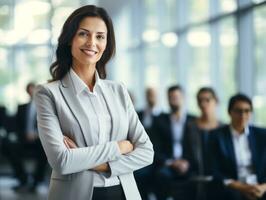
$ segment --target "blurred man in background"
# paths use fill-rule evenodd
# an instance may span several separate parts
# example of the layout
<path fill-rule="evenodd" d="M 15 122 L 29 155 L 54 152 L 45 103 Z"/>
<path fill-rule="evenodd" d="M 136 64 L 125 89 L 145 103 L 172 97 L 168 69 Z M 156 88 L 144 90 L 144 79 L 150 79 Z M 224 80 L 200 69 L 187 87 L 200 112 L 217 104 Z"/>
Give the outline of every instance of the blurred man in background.
<path fill-rule="evenodd" d="M 146 107 L 138 112 L 138 116 L 151 140 L 153 143 L 153 136 L 152 129 L 154 118 L 158 116 L 159 115 L 161 111 L 159 107 L 157 105 L 157 94 L 155 88 L 148 88 L 147 87 L 145 97 L 146 95 Z M 153 164 L 151 165 L 146 167 L 139 170 L 134 173 L 142 199 L 144 200 L 148 200 L 149 193 L 154 193 L 154 166 Z"/>
<path fill-rule="evenodd" d="M 16 191 L 21 191 L 28 190 L 31 192 L 35 192 L 38 185 L 40 183 L 44 180 L 46 165 L 47 167 L 47 160 L 39 139 L 38 134 L 37 126 L 36 109 L 32 99 L 35 86 L 35 83 L 29 83 L 26 88 L 27 93 L 30 97 L 30 101 L 26 104 L 20 105 L 18 107 L 16 118 L 16 124 L 18 139 L 18 141 L 9 147 L 8 150 L 9 159 L 12 165 L 16 177 L 19 181 L 19 184 L 13 188 Z M 33 171 L 32 176 L 28 177 L 27 170 L 25 166 L 25 158 L 27 158 L 30 157 L 34 162 L 36 164 Z"/>

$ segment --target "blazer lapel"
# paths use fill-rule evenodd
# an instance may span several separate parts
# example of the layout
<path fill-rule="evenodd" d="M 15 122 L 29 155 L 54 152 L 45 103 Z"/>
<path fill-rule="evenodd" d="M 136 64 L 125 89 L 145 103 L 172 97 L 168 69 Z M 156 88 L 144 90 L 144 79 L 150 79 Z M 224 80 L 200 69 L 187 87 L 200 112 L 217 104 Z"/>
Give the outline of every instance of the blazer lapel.
<path fill-rule="evenodd" d="M 249 128 L 249 133 L 248 137 L 249 145 L 251 152 L 251 154 L 253 166 L 255 168 L 254 170 L 256 171 L 257 162 L 258 158 L 257 160 L 257 154 L 258 156 L 256 149 L 256 142 L 254 132 L 252 128 L 250 126 Z"/>
<path fill-rule="evenodd" d="M 166 130 L 164 134 L 165 134 L 166 138 L 167 141 L 168 139 L 168 142 L 167 142 L 169 145 L 168 144 L 169 152 L 171 152 L 171 155 L 173 158 L 174 154 L 174 149 L 173 151 L 174 147 L 173 148 L 174 144 L 174 140 L 173 135 L 174 134 L 172 129 L 171 118 L 171 114 L 167 114 L 165 117 L 165 130 Z"/>
<path fill-rule="evenodd" d="M 96 140 L 94 139 L 93 138 L 93 134 L 91 134 L 91 129 L 89 121 L 77 98 L 76 93 L 75 95 L 73 84 L 71 79 L 69 73 L 61 80 L 60 90 L 69 108 L 78 122 L 83 134 L 86 145 L 87 146 L 93 145 Z"/>
<path fill-rule="evenodd" d="M 234 173 L 236 176 L 237 178 L 237 169 L 236 158 L 235 151 L 233 143 L 233 140 L 229 126 L 228 126 L 226 131 L 225 132 L 225 141 L 226 149 L 229 151 L 227 152 L 231 160 L 233 165 Z"/>
<path fill-rule="evenodd" d="M 111 131 L 111 140 L 115 140 L 118 137 L 115 137 L 119 134 L 120 130 L 120 122 L 118 105 L 116 99 L 116 97 L 114 93 L 111 88 L 109 88 L 102 80 L 98 80 L 100 81 L 100 85 L 102 89 L 103 96 L 107 105 L 107 107 L 111 117 L 112 130 Z"/>

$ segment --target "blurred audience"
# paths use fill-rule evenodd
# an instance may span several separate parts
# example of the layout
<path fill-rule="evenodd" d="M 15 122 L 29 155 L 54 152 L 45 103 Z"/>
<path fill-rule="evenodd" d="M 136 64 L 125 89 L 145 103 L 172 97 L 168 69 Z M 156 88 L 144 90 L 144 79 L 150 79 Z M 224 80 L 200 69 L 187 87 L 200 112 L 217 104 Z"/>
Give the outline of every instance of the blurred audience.
<path fill-rule="evenodd" d="M 213 199 L 248 200 L 266 199 L 265 190 L 266 192 L 266 155 L 265 157 L 266 149 L 266 129 L 253 126 L 249 123 L 253 109 L 252 100 L 244 94 L 237 94 L 232 96 L 229 102 L 228 111 L 231 121 L 229 125 L 226 125 L 213 131 L 210 135 L 212 170 L 214 179 L 217 183 L 217 187 Z"/>
<path fill-rule="evenodd" d="M 168 101 L 170 109 L 170 113 L 162 113 L 157 104 L 157 94 L 155 88 L 147 88 L 145 93 L 146 101 L 146 106 L 137 113 L 154 146 L 155 156 L 153 164 L 134 173 L 141 195 L 143 200 L 148 200 L 151 193 L 155 194 L 156 200 L 164 200 L 169 197 L 180 200 L 184 199 L 189 200 L 225 200 L 266 200 L 266 129 L 253 126 L 250 122 L 253 106 L 250 98 L 243 94 L 237 94 L 231 97 L 228 107 L 228 111 L 230 118 L 230 124 L 224 126 L 218 119 L 216 111 L 218 104 L 218 99 L 214 90 L 209 87 L 201 87 L 197 93 L 197 102 L 200 112 L 198 117 L 188 114 L 185 108 L 185 95 L 181 85 L 174 85 L 168 88 Z M 15 176 L 19 182 L 13 189 L 18 192 L 25 191 L 35 192 L 37 187 L 44 179 L 47 164 L 47 160 L 38 136 L 35 105 L 31 102 L 35 86 L 34 83 L 28 83 L 27 92 L 31 98 L 27 104 L 19 105 L 16 116 L 6 116 L 4 107 L 0 107 L 0 128 L 5 129 L 6 135 L 0 134 L 0 153 L 5 154 L 11 164 Z M 32 174 L 25 165 L 29 157 L 35 165 Z"/>

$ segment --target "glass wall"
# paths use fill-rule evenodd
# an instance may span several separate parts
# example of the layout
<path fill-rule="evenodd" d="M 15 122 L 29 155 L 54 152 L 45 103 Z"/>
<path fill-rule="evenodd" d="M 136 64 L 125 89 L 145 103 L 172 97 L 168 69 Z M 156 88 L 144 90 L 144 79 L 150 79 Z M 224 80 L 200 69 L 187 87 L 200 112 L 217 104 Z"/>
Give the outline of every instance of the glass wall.
<path fill-rule="evenodd" d="M 166 90 L 170 85 L 179 83 L 186 89 L 188 111 L 197 115 L 198 111 L 195 96 L 198 89 L 203 86 L 213 86 L 220 98 L 219 115 L 224 122 L 228 120 L 226 109 L 229 97 L 240 90 L 252 96 L 255 106 L 254 121 L 262 125 L 266 124 L 266 87 L 266 69 L 265 64 L 266 42 L 265 37 L 266 1 L 259 0 L 219 0 L 215 1 L 205 0 L 131 0 L 127 1 L 119 0 L 110 1 L 100 0 L 81 0 L 77 1 L 69 0 L 1 0 L 0 6 L 0 104 L 7 106 L 10 112 L 15 112 L 17 103 L 27 102 L 28 98 L 24 88 L 30 80 L 41 84 L 49 79 L 49 66 L 54 59 L 55 48 L 63 23 L 68 15 L 78 6 L 93 3 L 105 7 L 111 13 L 114 24 L 117 42 L 117 55 L 108 66 L 108 78 L 117 80 L 124 83 L 135 96 L 136 108 L 144 107 L 144 88 L 151 86 L 157 88 L 159 95 L 159 101 L 163 109 L 167 110 Z M 250 55 L 244 55 L 243 46 L 243 37 L 248 37 L 250 43 L 254 49 Z M 251 22 L 252 27 L 249 35 L 239 34 L 243 24 Z M 239 59 L 244 57 L 254 65 L 240 66 Z M 243 72 L 248 70 L 251 74 L 243 79 Z M 244 87 L 246 83 L 253 89 L 252 93 Z M 251 18 L 245 19 L 247 14 L 252 14 Z"/>
<path fill-rule="evenodd" d="M 220 83 L 217 89 L 218 91 L 220 102 L 220 113 L 223 119 L 227 119 L 227 103 L 229 98 L 237 92 L 237 88 L 236 81 L 237 76 L 235 73 L 235 67 L 237 63 L 237 40 L 236 19 L 232 16 L 225 18 L 219 22 L 220 28 L 220 34 L 219 41 L 221 50 L 220 55 L 220 61 L 221 65 L 217 75 L 217 77 Z"/>
<path fill-rule="evenodd" d="M 195 96 L 198 89 L 203 86 L 211 86 L 217 91 L 220 101 L 218 112 L 221 120 L 225 122 L 228 122 L 227 106 L 230 96 L 240 91 L 250 95 L 254 102 L 255 106 L 254 121 L 260 124 L 266 123 L 266 115 L 261 108 L 265 108 L 265 82 L 263 78 L 266 74 L 264 64 L 265 45 L 263 37 L 265 28 L 262 22 L 266 19 L 265 13 L 266 1 L 240 1 L 230 0 L 210 1 L 206 0 L 196 1 L 192 0 L 188 1 L 175 0 L 159 1 L 161 0 L 154 1 L 146 0 L 138 4 L 146 12 L 143 18 L 144 24 L 142 30 L 144 36 L 149 29 L 148 37 L 142 37 L 142 45 L 136 47 L 127 52 L 128 54 L 141 59 L 140 62 L 142 66 L 141 72 L 144 74 L 142 87 L 146 87 L 153 84 L 159 91 L 160 102 L 163 108 L 167 111 L 166 91 L 167 87 L 175 83 L 180 83 L 186 90 L 188 111 L 197 114 L 198 112 Z M 245 18 L 247 13 L 254 13 L 255 17 L 251 19 L 254 26 L 254 30 L 256 41 L 254 44 L 255 51 L 254 55 L 241 55 L 246 51 L 239 51 L 243 45 L 239 43 L 247 35 L 239 34 L 239 32 L 244 23 L 250 23 Z M 239 59 L 246 57 L 250 64 L 254 58 L 257 61 L 251 66 L 239 66 Z M 144 102 L 144 94 L 140 94 L 138 88 L 131 88 L 136 95 L 138 101 Z M 247 69 L 251 70 L 254 75 L 247 76 L 243 85 L 242 71 Z M 246 84 L 255 89 L 253 94 L 245 86 Z M 133 67 L 136 60 L 132 59 L 131 64 Z M 172 37 L 165 37 L 168 33 Z M 159 4 L 161 9 L 157 9 Z M 248 40 L 252 40 L 251 36 Z"/>
<path fill-rule="evenodd" d="M 1 104 L 7 105 L 8 110 L 12 115 L 16 110 L 17 104 L 28 101 L 28 97 L 25 90 L 27 83 L 31 81 L 38 82 L 45 82 L 48 78 L 48 73 L 47 68 L 50 62 L 52 54 L 50 46 L 50 39 L 51 35 L 50 26 L 51 5 L 49 1 L 34 1 L 19 0 L 15 1 L 1 1 L 0 6 L 0 22 L 1 26 L 0 33 L 0 55 L 1 59 L 0 70 L 1 83 L 0 88 L 1 93 L 0 94 Z"/>
<path fill-rule="evenodd" d="M 197 106 L 195 96 L 199 87 L 211 85 L 210 64 L 210 47 L 211 37 L 209 32 L 209 28 L 206 24 L 206 26 L 202 26 L 190 29 L 188 33 L 187 38 L 189 46 L 189 55 L 188 57 L 189 63 L 186 67 L 188 72 L 187 77 L 188 75 L 187 83 L 188 85 L 186 86 L 187 90 L 187 97 L 189 108 L 191 112 L 197 112 Z"/>
<path fill-rule="evenodd" d="M 266 37 L 265 39 L 266 31 L 266 26 L 265 22 L 266 16 L 266 6 L 259 8 L 254 11 L 254 20 L 255 36 L 256 34 L 255 41 L 255 61 L 256 65 L 254 68 L 255 74 L 255 78 L 254 89 L 255 87 L 254 98 L 255 118 L 257 123 L 261 125 L 265 125 L 266 121 L 266 112 L 265 114 L 266 108 L 266 78 L 265 80 L 266 74 Z"/>

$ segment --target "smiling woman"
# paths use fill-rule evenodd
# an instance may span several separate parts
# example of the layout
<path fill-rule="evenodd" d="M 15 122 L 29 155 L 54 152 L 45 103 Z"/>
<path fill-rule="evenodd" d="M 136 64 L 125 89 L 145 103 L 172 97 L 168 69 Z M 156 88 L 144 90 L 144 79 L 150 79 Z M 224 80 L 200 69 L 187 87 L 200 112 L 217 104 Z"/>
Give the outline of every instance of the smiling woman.
<path fill-rule="evenodd" d="M 73 39 L 71 51 L 73 56 L 73 65 L 74 69 L 78 67 L 76 66 L 83 65 L 95 65 L 95 63 L 99 61 L 106 47 L 107 41 L 107 28 L 104 22 L 101 18 L 95 17 L 85 17 L 81 22 L 79 26 L 79 28 L 76 34 Z"/>
<path fill-rule="evenodd" d="M 78 48 L 88 49 L 88 44 L 94 41 L 93 45 L 100 44 L 101 47 L 104 48 L 98 58 L 99 58 L 98 62 L 96 63 L 96 67 L 100 77 L 102 78 L 106 78 L 106 74 L 105 67 L 106 63 L 114 56 L 116 50 L 115 45 L 115 39 L 113 25 L 111 20 L 107 13 L 103 10 L 98 10 L 94 8 L 93 12 L 87 12 L 86 7 L 82 7 L 78 9 L 71 14 L 64 24 L 62 32 L 58 40 L 58 46 L 56 51 L 56 55 L 57 59 L 50 67 L 50 71 L 52 75 L 52 80 L 59 80 L 64 77 L 69 70 L 73 64 L 72 55 L 74 48 L 78 45 L 82 45 Z M 92 48 L 98 48 L 97 46 Z M 102 40 L 98 39 L 102 38 Z"/>
<path fill-rule="evenodd" d="M 112 22 L 105 10 L 96 6 L 88 5 L 75 10 L 66 21 L 58 41 L 58 46 L 56 52 L 56 61 L 49 67 L 53 79 L 47 84 L 41 85 L 36 89 L 35 98 L 37 112 L 39 135 L 50 165 L 53 170 L 50 185 L 49 200 L 56 200 L 60 199 L 69 200 L 77 199 L 100 200 L 104 199 L 113 200 L 141 200 L 132 172 L 152 163 L 154 154 L 152 144 L 139 120 L 129 96 L 127 90 L 123 85 L 111 81 L 103 80 L 106 76 L 105 65 L 115 53 L 115 40 Z"/>

